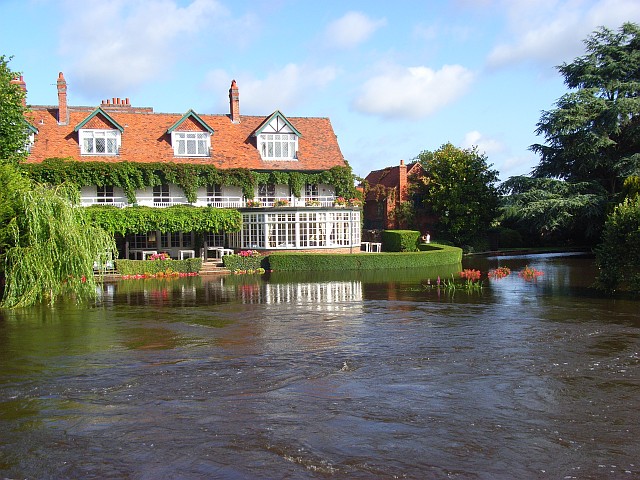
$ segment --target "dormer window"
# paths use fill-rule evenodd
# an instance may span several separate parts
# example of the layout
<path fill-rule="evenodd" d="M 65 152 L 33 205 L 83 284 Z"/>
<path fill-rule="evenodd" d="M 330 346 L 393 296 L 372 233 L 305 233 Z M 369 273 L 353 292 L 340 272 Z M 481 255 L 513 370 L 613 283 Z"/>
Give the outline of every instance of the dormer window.
<path fill-rule="evenodd" d="M 78 138 L 82 155 L 117 156 L 121 146 L 123 127 L 101 108 L 99 107 L 74 128 L 74 132 L 78 132 Z"/>
<path fill-rule="evenodd" d="M 121 140 L 120 132 L 117 130 L 108 130 L 80 129 L 79 134 L 82 155 L 117 155 Z"/>
<path fill-rule="evenodd" d="M 172 143 L 175 156 L 209 156 L 210 142 L 210 134 L 207 132 L 174 131 L 171 133 L 172 137 Z"/>
<path fill-rule="evenodd" d="M 31 132 L 29 134 L 27 143 L 26 148 L 27 152 L 31 152 L 32 149 L 35 143 L 35 133 Z"/>
<path fill-rule="evenodd" d="M 260 127 L 255 131 L 254 135 L 256 139 L 256 146 L 263 160 L 289 160 L 293 161 L 298 159 L 298 140 L 301 135 L 299 131 L 287 120 L 281 112 L 276 111 L 262 123 Z"/>
<path fill-rule="evenodd" d="M 28 137 L 27 141 L 25 145 L 25 150 L 30 153 L 35 143 L 35 136 L 38 132 L 38 129 L 36 128 L 32 125 L 28 121 L 24 120 L 26 127 L 28 135 Z"/>
<path fill-rule="evenodd" d="M 262 159 L 295 159 L 297 150 L 297 136 L 294 134 L 260 134 L 258 137 L 258 143 L 260 146 Z"/>
<path fill-rule="evenodd" d="M 211 137 L 214 131 L 205 121 L 192 110 L 190 110 L 167 129 L 167 133 L 171 135 L 171 144 L 173 148 L 175 156 L 184 157 L 206 157 L 210 156 L 211 142 Z"/>

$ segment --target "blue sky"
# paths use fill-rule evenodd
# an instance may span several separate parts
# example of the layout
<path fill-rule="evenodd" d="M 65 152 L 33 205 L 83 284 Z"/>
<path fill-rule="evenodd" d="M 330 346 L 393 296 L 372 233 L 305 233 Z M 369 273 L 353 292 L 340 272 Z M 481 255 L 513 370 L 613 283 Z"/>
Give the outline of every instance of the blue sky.
<path fill-rule="evenodd" d="M 203 114 L 228 112 L 228 91 L 232 78 L 239 84 L 241 114 L 266 115 L 279 108 L 285 115 L 330 117 L 344 155 L 357 175 L 413 159 L 423 150 L 434 150 L 446 142 L 465 148 L 477 145 L 502 178 L 529 173 L 539 160 L 527 147 L 542 140 L 534 132 L 542 110 L 552 109 L 555 101 L 567 91 L 555 67 L 584 53 L 583 39 L 602 24 L 614 30 L 626 21 L 640 23 L 640 3 L 636 0 L 456 0 L 448 1 L 328 0 L 0 0 L 0 55 L 13 56 L 9 68 L 23 73 L 28 88 L 28 104 L 57 104 L 56 80 L 59 71 L 65 72 L 70 104 L 96 106 L 104 99 L 128 97 L 134 106 L 152 106 L 156 112 L 184 113 L 190 109 Z"/>

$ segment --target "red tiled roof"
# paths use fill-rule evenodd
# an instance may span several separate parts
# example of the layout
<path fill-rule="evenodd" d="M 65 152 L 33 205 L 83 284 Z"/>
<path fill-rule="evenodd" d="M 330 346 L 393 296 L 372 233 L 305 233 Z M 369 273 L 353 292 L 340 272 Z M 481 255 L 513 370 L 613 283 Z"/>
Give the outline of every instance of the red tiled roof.
<path fill-rule="evenodd" d="M 77 133 L 73 129 L 89 116 L 96 108 L 69 106 L 69 121 L 67 125 L 57 125 L 58 108 L 49 106 L 32 106 L 28 119 L 38 130 L 36 141 L 26 162 L 38 163 L 49 157 L 70 157 L 80 161 L 92 161 L 115 162 L 123 161 L 140 162 L 163 162 L 212 164 L 221 169 L 244 168 L 255 170 L 283 170 L 322 171 L 337 166 L 347 166 L 329 119 L 314 117 L 287 117 L 287 119 L 302 135 L 298 141 L 298 159 L 291 161 L 263 161 L 255 145 L 255 139 L 252 134 L 267 117 L 241 116 L 239 123 L 232 123 L 228 115 L 197 115 L 214 130 L 211 140 L 211 157 L 175 157 L 168 129 L 182 118 L 183 114 L 154 113 L 148 108 L 129 107 L 120 111 L 104 109 L 113 119 L 124 128 L 119 156 L 81 156 Z"/>

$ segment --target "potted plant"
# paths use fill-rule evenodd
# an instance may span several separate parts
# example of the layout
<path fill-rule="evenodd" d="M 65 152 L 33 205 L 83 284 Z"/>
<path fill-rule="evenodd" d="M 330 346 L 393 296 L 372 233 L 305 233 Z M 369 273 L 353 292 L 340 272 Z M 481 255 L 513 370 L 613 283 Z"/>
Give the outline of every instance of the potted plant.
<path fill-rule="evenodd" d="M 246 203 L 247 207 L 252 208 L 257 208 L 262 206 L 262 203 L 258 200 L 249 199 Z"/>
<path fill-rule="evenodd" d="M 345 207 L 347 204 L 347 202 L 345 198 L 340 196 L 341 197 L 337 197 L 334 201 L 334 206 L 339 207 Z"/>
<path fill-rule="evenodd" d="M 274 207 L 282 207 L 289 206 L 289 200 L 287 199 L 276 199 L 273 204 Z"/>

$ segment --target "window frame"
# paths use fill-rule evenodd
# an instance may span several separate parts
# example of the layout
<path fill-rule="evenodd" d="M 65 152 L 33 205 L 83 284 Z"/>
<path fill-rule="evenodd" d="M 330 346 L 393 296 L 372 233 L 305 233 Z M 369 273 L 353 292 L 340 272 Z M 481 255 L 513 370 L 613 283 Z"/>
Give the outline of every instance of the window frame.
<path fill-rule="evenodd" d="M 119 155 L 121 144 L 121 132 L 117 129 L 79 129 L 79 143 L 82 156 L 115 156 Z M 104 151 L 98 151 L 97 147 L 99 139 L 104 139 Z M 114 141 L 110 144 L 109 140 L 113 140 Z M 91 145 L 90 149 L 87 145 Z"/>
<path fill-rule="evenodd" d="M 265 132 L 257 135 L 257 143 L 258 149 L 263 160 L 284 160 L 293 161 L 298 159 L 298 137 L 295 133 L 285 132 Z M 283 154 L 286 149 L 287 155 Z"/>
<path fill-rule="evenodd" d="M 211 153 L 211 133 L 204 131 L 191 131 L 183 130 L 177 131 L 175 130 L 171 132 L 171 142 L 174 152 L 174 156 L 179 157 L 209 157 Z M 189 144 L 194 141 L 195 153 L 189 153 Z M 184 153 L 179 152 L 182 145 L 184 148 Z M 201 140 L 197 137 L 201 135 Z M 187 138 L 191 136 L 195 138 Z"/>

